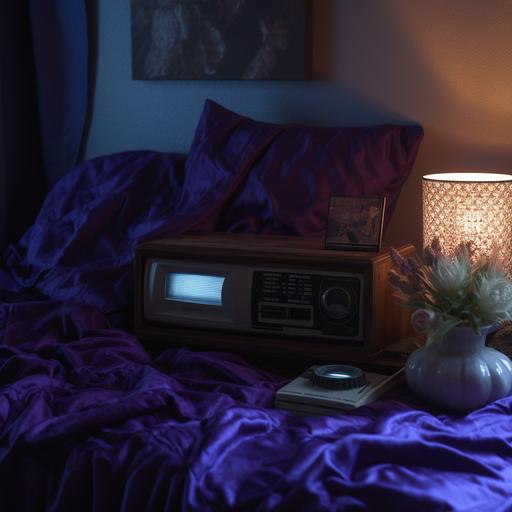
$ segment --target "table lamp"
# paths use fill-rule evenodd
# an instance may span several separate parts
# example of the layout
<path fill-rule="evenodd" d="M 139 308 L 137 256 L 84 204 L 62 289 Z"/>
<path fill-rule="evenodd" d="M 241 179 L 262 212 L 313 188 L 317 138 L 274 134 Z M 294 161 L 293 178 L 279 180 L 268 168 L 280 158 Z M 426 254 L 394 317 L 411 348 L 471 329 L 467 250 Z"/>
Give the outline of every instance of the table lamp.
<path fill-rule="evenodd" d="M 510 274 L 512 270 L 512 175 L 489 173 L 440 173 L 423 176 L 422 186 L 423 198 L 423 247 L 429 246 L 434 238 L 438 238 L 443 253 L 450 253 L 462 242 L 472 242 L 475 258 L 489 255 L 495 251 L 499 261 Z"/>

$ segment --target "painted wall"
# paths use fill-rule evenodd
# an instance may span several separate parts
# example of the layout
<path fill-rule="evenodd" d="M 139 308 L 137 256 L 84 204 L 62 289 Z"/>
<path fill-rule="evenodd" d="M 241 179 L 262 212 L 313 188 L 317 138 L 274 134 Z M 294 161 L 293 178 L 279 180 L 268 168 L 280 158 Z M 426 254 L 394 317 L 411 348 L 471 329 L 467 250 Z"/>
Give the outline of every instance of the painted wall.
<path fill-rule="evenodd" d="M 129 2 L 125 0 L 98 0 L 98 58 L 92 115 L 85 156 L 89 157 L 130 149 L 187 152 L 205 99 L 211 98 L 231 109 L 259 120 L 278 122 L 301 122 L 326 125 L 371 124 L 414 121 L 425 127 L 425 137 L 413 172 L 404 188 L 386 237 L 394 242 L 409 240 L 421 246 L 421 175 L 430 172 L 483 170 L 512 173 L 512 47 L 509 29 L 512 22 L 512 3 L 508 0 L 329 0 L 314 0 L 313 63 L 314 80 L 307 82 L 224 81 L 214 82 L 140 82 L 131 80 Z"/>

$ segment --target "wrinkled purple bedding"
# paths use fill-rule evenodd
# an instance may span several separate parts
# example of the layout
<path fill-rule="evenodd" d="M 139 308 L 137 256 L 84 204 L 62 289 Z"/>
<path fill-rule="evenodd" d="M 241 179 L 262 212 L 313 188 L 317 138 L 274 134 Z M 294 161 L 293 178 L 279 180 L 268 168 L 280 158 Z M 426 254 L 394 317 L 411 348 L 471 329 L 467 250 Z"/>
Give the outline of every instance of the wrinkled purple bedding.
<path fill-rule="evenodd" d="M 466 416 L 453 416 L 427 406 L 402 388 L 380 401 L 355 412 L 331 417 L 300 417 L 273 408 L 274 391 L 286 382 L 226 353 L 195 353 L 185 349 L 169 349 L 153 360 L 128 330 L 133 249 L 137 241 L 199 229 L 210 230 L 223 227 L 240 207 L 240 197 L 264 210 L 266 219 L 275 218 L 276 231 L 296 232 L 279 212 L 271 217 L 261 186 L 269 176 L 246 188 L 248 164 L 229 174 L 222 166 L 222 157 L 213 168 L 211 159 L 204 165 L 211 171 L 194 183 L 183 156 L 140 151 L 113 155 L 80 164 L 51 191 L 34 225 L 17 244 L 7 250 L 0 276 L 0 511 L 55 511 L 236 510 L 324 511 L 343 510 L 487 510 L 512 510 L 512 398 L 508 397 Z M 320 224 L 318 205 L 311 204 L 311 234 Z M 235 229 L 250 230 L 252 213 Z M 270 220 L 255 231 L 273 232 Z M 246 120 L 230 125 L 245 132 Z M 325 179 L 322 186 L 329 193 Z"/>
<path fill-rule="evenodd" d="M 7 511 L 67 510 L 124 511 L 278 510 L 282 511 L 351 510 L 401 511 L 432 510 L 510 510 L 512 506 L 512 399 L 506 398 L 464 417 L 455 417 L 430 409 L 403 390 L 358 411 L 334 417 L 301 417 L 272 409 L 273 393 L 284 381 L 252 367 L 235 356 L 221 353 L 194 353 L 184 349 L 167 351 L 152 361 L 131 334 L 110 328 L 102 314 L 95 308 L 68 302 L 46 301 L 3 304 L 0 355 L 0 509 Z"/>

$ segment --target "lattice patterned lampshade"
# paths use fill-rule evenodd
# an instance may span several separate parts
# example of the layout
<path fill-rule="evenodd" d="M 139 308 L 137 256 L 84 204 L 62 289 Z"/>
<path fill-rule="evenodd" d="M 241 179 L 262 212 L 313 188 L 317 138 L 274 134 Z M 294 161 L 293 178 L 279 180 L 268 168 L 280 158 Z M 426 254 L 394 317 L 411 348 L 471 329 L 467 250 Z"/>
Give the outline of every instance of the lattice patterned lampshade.
<path fill-rule="evenodd" d="M 430 244 L 433 238 L 438 237 L 443 252 L 452 252 L 460 242 L 472 241 L 476 256 L 487 255 L 496 250 L 500 261 L 508 271 L 512 272 L 512 175 L 485 173 L 442 173 L 423 176 L 423 241 L 424 247 Z"/>

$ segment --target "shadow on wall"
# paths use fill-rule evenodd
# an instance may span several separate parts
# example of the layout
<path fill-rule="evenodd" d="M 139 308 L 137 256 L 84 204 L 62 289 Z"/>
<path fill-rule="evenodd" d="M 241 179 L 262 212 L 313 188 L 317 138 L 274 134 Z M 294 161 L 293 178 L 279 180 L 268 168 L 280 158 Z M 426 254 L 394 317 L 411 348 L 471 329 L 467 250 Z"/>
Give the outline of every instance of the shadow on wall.
<path fill-rule="evenodd" d="M 512 3 L 502 2 L 499 9 L 491 9 L 484 3 L 453 0 L 449 3 L 437 1 L 429 2 L 411 2 L 407 0 L 383 0 L 377 3 L 361 2 L 335 2 L 333 17 L 339 21 L 339 29 L 335 36 L 335 75 L 337 82 L 396 112 L 437 128 L 444 137 L 465 144 L 496 150 L 510 149 L 511 144 L 509 135 L 512 124 L 512 95 L 509 90 L 512 79 L 512 63 L 509 39 L 509 26 L 512 19 Z"/>
<path fill-rule="evenodd" d="M 386 235 L 392 241 L 411 241 L 421 248 L 421 176 L 429 172 L 473 170 L 504 172 L 512 172 L 512 97 L 509 85 L 512 81 L 512 65 L 508 43 L 508 26 L 512 16 L 512 4 L 503 2 L 491 9 L 487 4 L 457 0 L 448 3 L 437 0 L 423 3 L 404 0 L 384 0 L 379 3 L 342 1 L 321 2 L 324 8 L 332 10 L 327 16 L 336 23 L 336 30 L 332 31 L 332 70 L 340 95 L 349 98 L 356 96 L 361 107 L 369 113 L 362 118 L 371 118 L 371 122 L 379 122 L 386 111 L 386 121 L 409 119 L 422 125 L 426 132 L 413 173 L 405 185 L 394 217 Z"/>
<path fill-rule="evenodd" d="M 294 97 L 293 91 L 287 95 L 288 100 L 277 105 L 278 117 L 290 122 L 337 126 L 349 125 L 356 126 L 390 123 L 403 124 L 417 124 L 414 119 L 404 111 L 399 111 L 392 105 L 387 104 L 378 98 L 373 98 L 364 91 L 353 87 L 351 83 L 338 74 L 339 57 L 338 44 L 339 21 L 343 16 L 343 11 L 338 8 L 339 0 L 314 0 L 313 35 L 312 75 L 314 87 L 310 89 L 311 82 L 302 83 L 303 87 L 297 82 L 298 98 Z"/>

